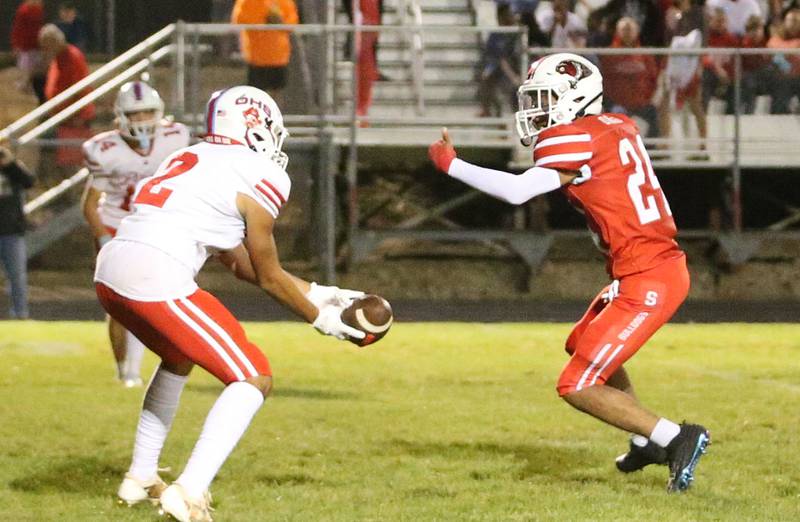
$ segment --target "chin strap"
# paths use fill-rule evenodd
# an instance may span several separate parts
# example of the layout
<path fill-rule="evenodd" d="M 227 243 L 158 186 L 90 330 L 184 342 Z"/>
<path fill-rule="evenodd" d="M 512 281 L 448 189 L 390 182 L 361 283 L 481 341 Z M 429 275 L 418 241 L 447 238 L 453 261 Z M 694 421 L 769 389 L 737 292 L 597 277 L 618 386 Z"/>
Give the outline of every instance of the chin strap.
<path fill-rule="evenodd" d="M 587 103 L 578 111 L 576 113 L 576 118 L 585 116 L 585 113 L 586 109 L 602 96 L 602 91 L 601 91 Z"/>

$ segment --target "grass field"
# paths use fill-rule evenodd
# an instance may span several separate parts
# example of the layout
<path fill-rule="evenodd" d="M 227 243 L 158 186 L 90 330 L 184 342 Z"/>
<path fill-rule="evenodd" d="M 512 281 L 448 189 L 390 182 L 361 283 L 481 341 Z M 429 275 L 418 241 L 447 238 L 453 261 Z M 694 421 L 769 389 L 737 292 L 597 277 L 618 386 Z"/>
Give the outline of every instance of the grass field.
<path fill-rule="evenodd" d="M 553 384 L 565 360 L 561 347 L 569 325 L 398 324 L 383 342 L 364 351 L 316 334 L 307 326 L 294 323 L 247 324 L 249 335 L 268 352 L 275 374 L 276 389 L 213 485 L 218 521 L 303 520 L 342 520 L 405 521 L 430 520 L 557 521 L 800 520 L 800 477 L 798 427 L 800 388 L 800 325 L 672 325 L 660 332 L 629 366 L 643 402 L 672 419 L 702 421 L 712 432 L 713 444 L 698 469 L 696 484 L 685 496 L 666 495 L 666 468 L 660 467 L 625 477 L 614 470 L 612 459 L 626 447 L 625 435 L 573 411 L 558 399 Z M 111 363 L 101 323 L 0 323 L 0 521 L 158 520 L 152 507 L 121 508 L 114 503 L 114 492 L 126 469 L 142 391 L 123 389 L 111 380 Z M 221 386 L 201 370 L 191 377 L 162 460 L 177 475 L 188 456 L 205 415 Z M 148 373 L 156 361 L 148 355 Z"/>

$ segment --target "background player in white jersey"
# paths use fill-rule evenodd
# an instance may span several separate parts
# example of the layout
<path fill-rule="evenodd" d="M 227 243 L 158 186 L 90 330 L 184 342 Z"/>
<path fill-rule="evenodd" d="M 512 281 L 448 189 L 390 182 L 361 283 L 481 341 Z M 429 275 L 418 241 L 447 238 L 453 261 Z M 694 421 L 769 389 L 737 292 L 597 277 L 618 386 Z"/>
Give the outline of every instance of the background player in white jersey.
<path fill-rule="evenodd" d="M 153 176 L 138 185 L 133 201 L 135 212 L 123 219 L 116 236 L 100 250 L 95 277 L 97 294 L 106 311 L 131 331 L 162 359 L 146 391 L 130 467 L 117 495 L 128 504 L 159 497 L 163 511 L 182 521 L 210 521 L 207 491 L 211 481 L 248 426 L 272 387 L 271 369 L 263 352 L 249 341 L 240 324 L 214 296 L 197 287 L 194 278 L 207 259 L 214 254 L 240 278 L 256 284 L 323 334 L 362 339 L 365 333 L 343 324 L 340 317 L 342 309 L 361 293 L 306 282 L 282 270 L 273 235 L 273 225 L 289 195 L 291 182 L 285 171 L 288 156 L 280 150 L 286 134 L 279 109 L 265 92 L 245 85 L 216 92 L 207 105 L 207 134 L 203 142 L 173 153 Z M 227 385 L 209 413 L 197 443 L 182 475 L 167 489 L 157 473 L 159 456 L 172 422 L 185 381 L 195 363 L 203 367 Z"/>
<path fill-rule="evenodd" d="M 163 119 L 164 104 L 156 90 L 142 81 L 132 81 L 121 86 L 114 105 L 117 129 L 102 133 L 85 142 L 83 148 L 86 163 L 91 175 L 86 187 L 82 204 L 84 215 L 91 229 L 98 249 L 113 237 L 122 219 L 131 212 L 131 200 L 136 184 L 141 180 L 152 175 L 163 160 L 171 153 L 189 144 L 190 134 L 186 126 Z M 109 323 L 109 336 L 118 371 L 118 378 L 128 387 L 141 385 L 140 368 L 144 347 L 141 342 L 111 317 Z"/>

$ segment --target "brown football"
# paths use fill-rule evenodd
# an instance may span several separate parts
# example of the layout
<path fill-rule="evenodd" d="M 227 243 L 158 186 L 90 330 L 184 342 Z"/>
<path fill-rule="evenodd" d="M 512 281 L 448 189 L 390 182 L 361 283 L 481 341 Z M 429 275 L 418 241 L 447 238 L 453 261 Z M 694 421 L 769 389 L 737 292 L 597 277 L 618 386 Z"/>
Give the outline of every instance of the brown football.
<path fill-rule="evenodd" d="M 353 301 L 349 307 L 342 311 L 341 318 L 344 323 L 366 333 L 366 337 L 362 339 L 350 339 L 351 342 L 360 346 L 366 346 L 383 338 L 389 330 L 393 321 L 393 314 L 390 304 L 383 298 L 377 295 L 370 294 Z"/>

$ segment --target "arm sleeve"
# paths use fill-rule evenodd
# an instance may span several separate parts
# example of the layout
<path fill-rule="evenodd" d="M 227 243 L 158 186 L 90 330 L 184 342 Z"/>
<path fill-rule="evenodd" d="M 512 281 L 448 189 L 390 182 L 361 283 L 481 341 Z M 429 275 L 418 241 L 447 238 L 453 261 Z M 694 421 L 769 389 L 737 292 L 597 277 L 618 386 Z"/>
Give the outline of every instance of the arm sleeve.
<path fill-rule="evenodd" d="M 92 188 L 101 192 L 107 192 L 110 188 L 110 176 L 104 170 L 100 162 L 96 159 L 95 155 L 96 149 L 94 141 L 88 141 L 83 144 L 82 148 L 84 159 L 84 164 L 89 171 L 90 177 L 88 182 Z"/>
<path fill-rule="evenodd" d="M 289 176 L 281 169 L 274 165 L 264 168 L 263 162 L 256 163 L 248 162 L 240 167 L 241 176 L 247 186 L 245 194 L 253 198 L 258 204 L 266 209 L 273 218 L 277 219 L 283 206 L 288 200 L 291 188 L 291 182 Z"/>
<path fill-rule="evenodd" d="M 527 201 L 536 196 L 553 191 L 561 187 L 561 181 L 558 171 L 549 168 L 535 167 L 531 168 L 519 175 L 481 167 L 468 163 L 456 158 L 451 164 L 448 173 L 452 177 L 456 178 L 470 186 L 494 197 L 511 204 L 518 205 Z"/>

